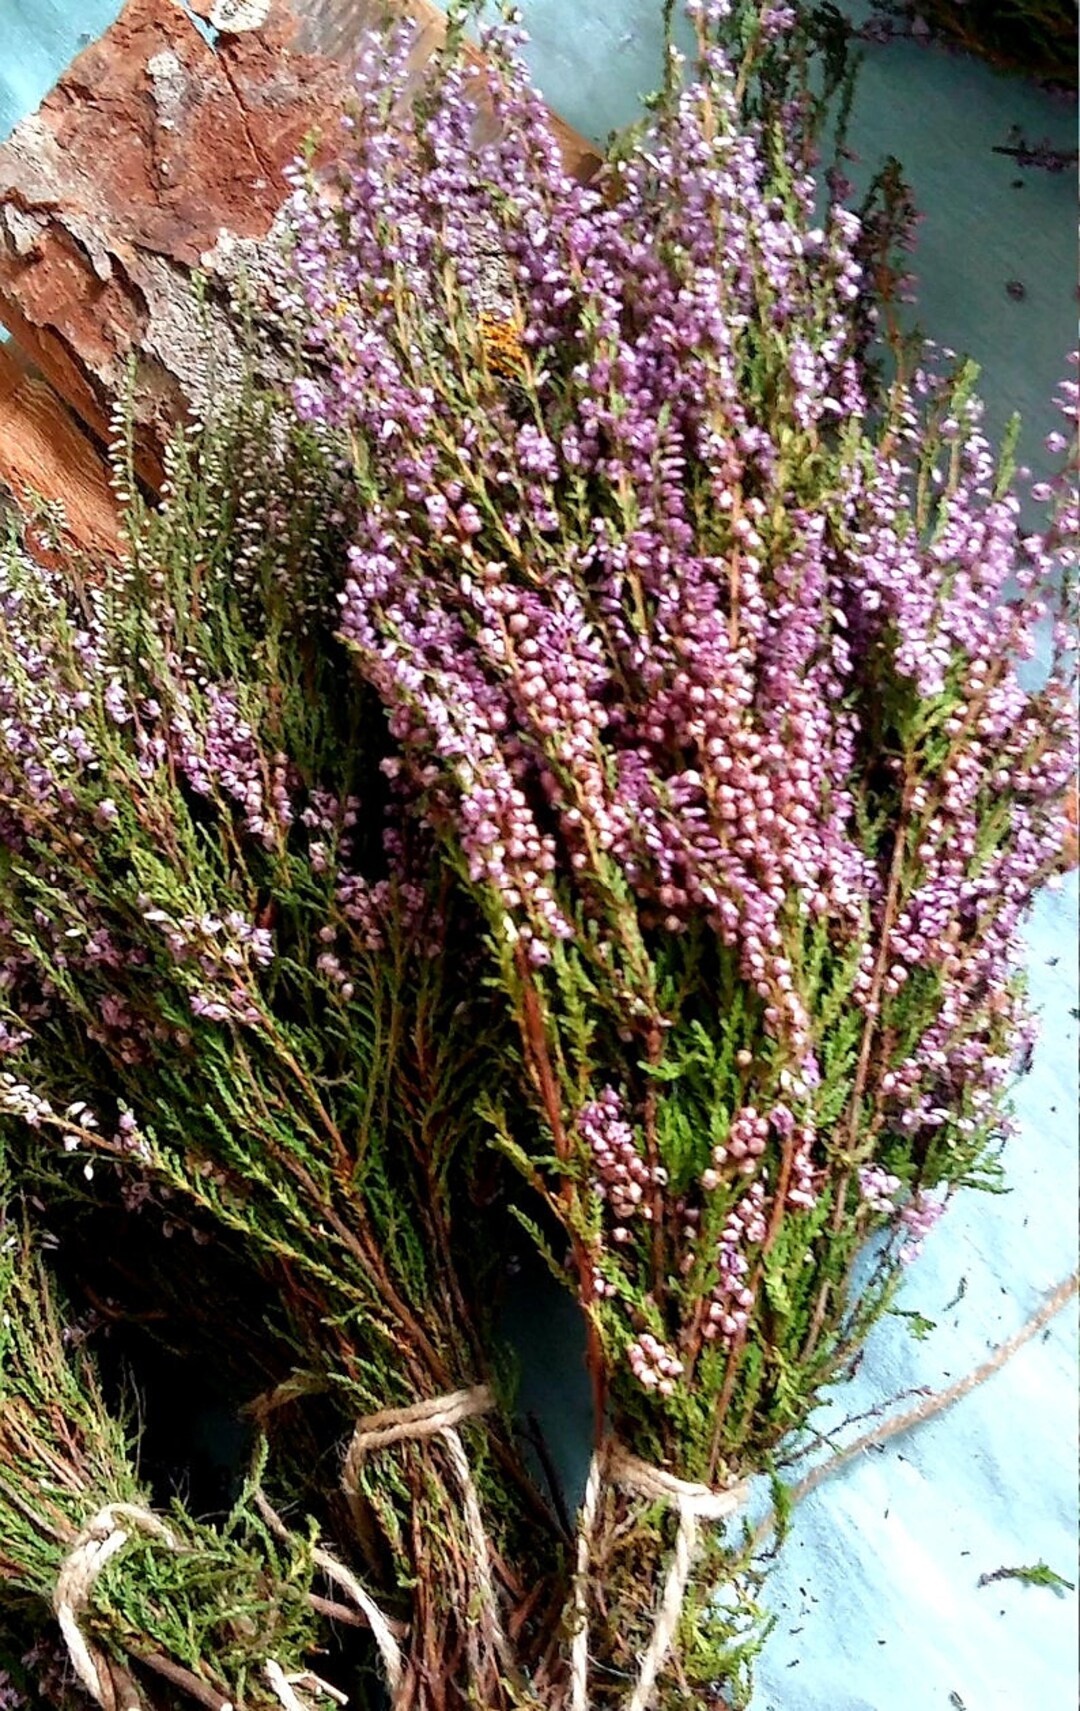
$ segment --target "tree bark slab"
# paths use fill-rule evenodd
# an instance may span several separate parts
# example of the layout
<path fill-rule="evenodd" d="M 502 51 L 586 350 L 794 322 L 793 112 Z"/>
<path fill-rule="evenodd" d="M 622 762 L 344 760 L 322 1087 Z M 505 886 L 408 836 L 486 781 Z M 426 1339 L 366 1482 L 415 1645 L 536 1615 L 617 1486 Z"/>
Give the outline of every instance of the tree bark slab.
<path fill-rule="evenodd" d="M 198 0 L 191 8 L 220 31 L 212 46 L 177 0 L 130 0 L 114 26 L 78 57 L 36 113 L 24 120 L 0 149 L 0 315 L 24 353 L 92 432 L 105 442 L 118 401 L 129 394 L 137 425 L 140 474 L 152 488 L 161 484 L 161 452 L 171 425 L 239 371 L 240 355 L 230 311 L 230 285 L 238 260 L 267 238 L 288 194 L 282 173 L 312 132 L 332 141 L 347 100 L 359 32 L 384 17 L 383 0 Z M 430 0 L 406 0 L 399 9 L 418 20 L 417 70 L 445 36 L 445 20 Z M 559 132 L 570 169 L 588 175 L 599 161 L 587 143 L 563 125 Z M 208 281 L 201 300 L 196 273 Z"/>

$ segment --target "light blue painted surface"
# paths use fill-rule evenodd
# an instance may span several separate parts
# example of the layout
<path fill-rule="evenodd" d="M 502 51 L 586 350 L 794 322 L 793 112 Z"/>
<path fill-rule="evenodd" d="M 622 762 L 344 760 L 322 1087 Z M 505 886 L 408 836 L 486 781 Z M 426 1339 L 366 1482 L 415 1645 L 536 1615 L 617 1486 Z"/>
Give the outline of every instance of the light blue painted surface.
<path fill-rule="evenodd" d="M 67 64 L 114 20 L 122 8 L 121 0 L 0 0 L 0 138 L 5 137 L 19 118 L 36 107 Z"/>
<path fill-rule="evenodd" d="M 956 1711 L 1073 1711 L 1077 1701 L 1076 1599 L 1006 1581 L 979 1590 L 979 1574 L 1041 1560 L 1076 1580 L 1075 1314 L 1069 1312 L 987 1385 L 947 1416 L 845 1472 L 804 1506 L 770 1585 L 770 1600 L 780 1619 L 759 1669 L 759 1711 Z M 1070 175 L 1051 177 L 990 153 L 1013 125 L 1071 148 L 1075 133 L 1073 111 L 972 63 L 910 45 L 868 50 L 853 135 L 866 173 L 886 151 L 901 157 L 925 216 L 917 257 L 921 324 L 940 342 L 969 352 L 981 362 L 992 425 L 1019 407 L 1027 418 L 1023 453 L 1035 464 L 1050 417 L 1047 403 L 1075 337 L 1075 228 Z M 1032 996 L 1045 1021 L 1033 1069 L 1017 1093 L 1023 1129 L 1009 1156 L 1007 1197 L 969 1196 L 932 1235 L 900 1302 L 941 1322 L 925 1343 L 913 1342 L 895 1319 L 876 1332 L 859 1377 L 842 1395 L 842 1413 L 861 1412 L 914 1385 L 940 1386 L 979 1363 L 989 1347 L 1012 1333 L 1077 1259 L 1076 876 L 1040 901 L 1029 934 Z M 549 101 L 583 132 L 598 139 L 633 115 L 636 94 L 655 85 L 660 62 L 657 0 L 525 0 L 536 77 Z M 39 100 L 88 32 L 101 30 L 120 9 L 114 0 L 0 0 L 0 136 Z M 538 1396 L 565 1454 L 574 1447 L 577 1385 L 557 1376 L 558 1329 L 546 1393 Z M 1023 281 L 1027 296 L 1016 303 L 1004 291 L 1010 278 Z M 942 1314 L 964 1280 L 964 1300 Z"/>
<path fill-rule="evenodd" d="M 1005 1581 L 979 1589 L 979 1574 L 1043 1561 L 1076 1582 L 1076 1312 L 1070 1311 L 953 1411 L 840 1474 L 798 1513 L 767 1596 L 780 1618 L 758 1672 L 760 1711 L 949 1711 L 952 1692 L 969 1711 L 1072 1711 L 1076 1704 L 1076 1597 Z M 1008 1196 L 963 1198 L 930 1237 L 897 1302 L 939 1322 L 925 1342 L 914 1342 L 893 1319 L 874 1333 L 860 1375 L 841 1395 L 842 1414 L 859 1413 L 914 1386 L 941 1388 L 980 1364 L 990 1349 L 1013 1334 L 1076 1262 L 1076 875 L 1061 892 L 1043 894 L 1029 930 L 1031 986 L 1045 1020 L 1032 1071 L 1017 1091 L 1022 1128 L 1008 1160 Z M 963 1283 L 964 1299 L 944 1315 Z"/>

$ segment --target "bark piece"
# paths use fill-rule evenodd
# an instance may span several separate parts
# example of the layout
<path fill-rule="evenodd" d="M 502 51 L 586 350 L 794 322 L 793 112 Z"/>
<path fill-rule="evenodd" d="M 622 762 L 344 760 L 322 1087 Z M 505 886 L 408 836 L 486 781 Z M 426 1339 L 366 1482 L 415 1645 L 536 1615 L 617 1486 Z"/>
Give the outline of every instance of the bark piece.
<path fill-rule="evenodd" d="M 284 0 L 199 0 L 193 8 L 221 30 L 211 46 L 178 0 L 130 0 L 117 22 L 73 63 L 38 112 L 23 121 L 0 149 L 0 315 L 22 348 L 77 414 L 103 439 L 134 362 L 133 404 L 139 429 L 140 473 L 152 487 L 161 482 L 161 448 L 170 426 L 213 387 L 227 385 L 240 356 L 230 325 L 227 282 L 237 258 L 265 239 L 285 199 L 284 170 L 313 130 L 332 138 L 348 93 L 353 50 L 360 30 L 384 17 L 384 0 L 310 0 L 292 12 Z M 410 0 L 407 8 L 422 24 L 417 57 L 428 56 L 445 34 L 445 21 L 430 0 Z M 587 174 L 598 159 L 581 139 L 562 126 L 566 155 L 573 168 Z M 192 285 L 196 271 L 211 282 L 202 305 Z M 215 351 L 212 380 L 207 369 L 207 344 Z"/>
<path fill-rule="evenodd" d="M 163 436 L 206 385 L 207 319 L 221 366 L 231 355 L 226 317 L 213 295 L 201 309 L 191 279 L 224 230 L 241 240 L 264 237 L 284 198 L 282 171 L 314 125 L 334 120 L 346 93 L 341 69 L 327 58 L 288 50 L 295 23 L 280 3 L 260 31 L 223 37 L 215 52 L 175 0 L 131 0 L 114 26 L 76 60 L 38 112 L 23 121 L 0 151 L 0 315 L 26 353 L 99 436 L 106 436 L 113 406 L 124 393 L 132 360 L 137 364 L 134 399 L 147 479 L 157 484 Z"/>
<path fill-rule="evenodd" d="M 121 544 L 118 508 L 108 480 L 108 469 L 103 456 L 45 381 L 27 370 L 11 347 L 0 345 L 0 499 L 5 493 L 24 516 L 32 510 L 33 495 L 62 504 L 65 515 L 65 535 L 70 544 L 94 558 L 119 555 Z M 41 557 L 52 558 L 31 529 L 26 543 Z"/>

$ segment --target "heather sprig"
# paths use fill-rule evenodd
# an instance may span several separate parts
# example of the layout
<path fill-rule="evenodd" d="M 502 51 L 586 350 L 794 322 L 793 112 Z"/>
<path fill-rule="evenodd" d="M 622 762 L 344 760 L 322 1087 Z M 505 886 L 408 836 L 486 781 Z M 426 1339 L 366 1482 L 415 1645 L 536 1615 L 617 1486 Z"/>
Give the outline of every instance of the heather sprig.
<path fill-rule="evenodd" d="M 996 460 L 983 432 L 973 368 L 903 351 L 887 391 L 869 393 L 865 254 L 881 243 L 835 191 L 822 212 L 794 106 L 774 86 L 756 106 L 746 98 L 762 39 L 798 29 L 788 12 L 756 13 L 747 39 L 723 4 L 692 4 L 697 61 L 681 66 L 595 186 L 570 178 L 508 26 L 484 36 L 485 70 L 472 70 L 456 35 L 421 98 L 406 90 L 407 34 L 366 47 L 342 167 L 330 185 L 296 175 L 294 267 L 310 316 L 311 370 L 294 387 L 299 415 L 349 436 L 361 506 L 341 603 L 341 629 L 401 748 L 384 766 L 414 797 L 487 922 L 494 978 L 519 1026 L 516 1083 L 485 1101 L 496 1138 L 568 1245 L 566 1273 L 585 1310 L 600 1450 L 610 1434 L 680 1475 L 711 1483 L 760 1469 L 856 1351 L 950 1191 L 992 1177 L 1023 1018 L 1018 933 L 1027 905 L 1057 864 L 1074 753 L 1067 505 L 1044 537 L 1024 534 L 1007 451 Z M 593 1702 L 608 1703 L 642 1636 L 621 1592 L 648 1584 L 649 1537 L 623 1584 L 613 1568 Z M 672 1707 L 726 1670 L 704 1644 L 689 1676 L 664 1678 Z M 705 1597 L 683 1627 L 683 1666 L 705 1632 Z M 852 1284 L 854 1260 L 879 1235 L 871 1281 Z M 1034 685 L 1024 668 L 1046 636 L 1050 663 Z M 476 87 L 497 128 L 477 124 Z M 626 1504 L 611 1494 L 609 1538 Z"/>

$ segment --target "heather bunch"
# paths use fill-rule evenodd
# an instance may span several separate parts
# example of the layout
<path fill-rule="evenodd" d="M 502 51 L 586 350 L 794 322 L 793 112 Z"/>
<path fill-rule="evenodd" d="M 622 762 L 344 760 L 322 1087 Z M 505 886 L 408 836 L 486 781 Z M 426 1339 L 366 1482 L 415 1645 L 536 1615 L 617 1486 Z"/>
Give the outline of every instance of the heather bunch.
<path fill-rule="evenodd" d="M 460 1243 L 457 1223 L 470 1208 L 451 1167 L 478 1145 L 475 1068 L 485 1060 L 484 1003 L 461 1004 L 471 948 L 431 857 L 431 836 L 404 812 L 388 819 L 389 792 L 378 771 L 379 724 L 332 636 L 325 578 L 347 520 L 348 494 L 331 460 L 306 433 L 292 440 L 270 412 L 252 404 L 175 444 L 162 510 L 133 509 L 128 560 L 80 583 L 74 566 L 51 574 L 10 546 L 0 569 L 0 1118 L 26 1158 L 53 1171 L 66 1151 L 90 1184 L 115 1171 L 132 1210 L 150 1189 L 167 1191 L 171 1217 L 229 1237 L 280 1297 L 297 1351 L 297 1371 L 277 1391 L 251 1402 L 271 1433 L 278 1414 L 316 1399 L 324 1429 L 345 1442 L 357 1418 L 464 1392 L 467 1417 L 489 1410 L 479 1388 L 504 1376 L 486 1335 L 490 1247 Z M 488 1525 L 510 1559 L 516 1535 L 547 1524 L 502 1418 L 358 1453 L 347 1474 L 352 1540 L 393 1614 L 415 1613 L 416 1664 L 404 1646 L 402 1692 L 472 1692 L 500 1704 L 499 1621 L 485 1543 L 479 1557 L 467 1506 L 491 1496 Z M 498 1591 L 522 1592 L 509 1566 Z M 327 1460 L 332 1485 L 342 1476 L 336 1449 Z"/>
<path fill-rule="evenodd" d="M 1027 906 L 1057 862 L 1073 749 L 1071 637 L 1060 574 L 1072 526 L 1063 511 L 1044 537 L 1024 534 L 1009 461 L 986 443 L 971 368 L 906 357 L 884 395 L 867 396 L 865 227 L 836 197 L 820 207 L 798 121 L 805 108 L 759 74 L 770 39 L 797 29 L 788 13 L 732 20 L 722 5 L 691 5 L 699 46 L 591 187 L 571 179 L 508 29 L 485 37 L 486 69 L 472 70 L 457 35 L 420 97 L 406 87 L 407 39 L 363 55 L 356 117 L 332 183 L 296 178 L 294 263 L 310 318 L 311 370 L 294 388 L 299 415 L 349 436 L 361 508 L 341 601 L 341 628 L 401 750 L 383 765 L 412 794 L 487 921 L 493 968 L 519 1026 L 518 1072 L 511 1090 L 485 1100 L 496 1139 L 536 1196 L 520 1213 L 585 1309 L 601 1473 L 614 1442 L 710 1486 L 762 1468 L 853 1354 L 952 1188 L 991 1177 L 1022 1020 L 1017 933 Z M 656 1545 L 668 1522 L 629 1500 L 614 1474 L 583 1522 L 584 1568 L 600 1536 L 605 1596 L 586 1612 L 596 1657 L 591 1703 L 612 1703 L 649 1630 Z M 681 1669 L 664 1676 L 665 1704 L 699 1704 L 706 1685 L 738 1672 L 740 1617 L 707 1601 L 723 1552 L 716 1543 L 680 1629 Z M 877 1265 L 854 1286 L 855 1257 L 878 1233 Z M 1034 684 L 1024 668 L 1046 637 L 1050 662 Z"/>

